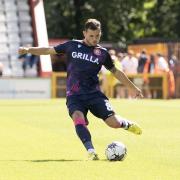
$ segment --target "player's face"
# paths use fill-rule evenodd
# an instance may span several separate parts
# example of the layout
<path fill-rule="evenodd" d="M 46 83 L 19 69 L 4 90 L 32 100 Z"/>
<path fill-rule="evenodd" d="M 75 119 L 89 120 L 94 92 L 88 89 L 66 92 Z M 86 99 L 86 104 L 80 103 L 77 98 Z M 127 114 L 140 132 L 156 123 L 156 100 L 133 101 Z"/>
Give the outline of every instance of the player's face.
<path fill-rule="evenodd" d="M 101 30 L 97 29 L 97 30 L 86 29 L 88 30 L 84 31 L 83 30 L 84 38 L 85 36 L 84 40 L 87 45 L 91 46 L 95 46 L 99 43 L 101 35 Z"/>

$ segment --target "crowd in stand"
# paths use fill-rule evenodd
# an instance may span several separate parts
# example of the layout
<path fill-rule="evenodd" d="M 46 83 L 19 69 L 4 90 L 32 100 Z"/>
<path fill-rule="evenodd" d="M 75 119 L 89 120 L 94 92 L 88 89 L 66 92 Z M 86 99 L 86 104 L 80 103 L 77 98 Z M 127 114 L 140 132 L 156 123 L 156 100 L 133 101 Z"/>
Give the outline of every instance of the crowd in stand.
<path fill-rule="evenodd" d="M 117 68 L 121 69 L 124 72 L 128 75 L 135 75 L 139 73 L 143 74 L 142 85 L 144 90 L 144 94 L 146 98 L 157 98 L 157 92 L 151 92 L 148 87 L 149 87 L 149 78 L 145 75 L 150 74 L 161 74 L 165 73 L 167 74 L 168 84 L 169 89 L 168 90 L 168 97 L 173 98 L 175 94 L 175 83 L 174 76 L 176 76 L 175 68 L 177 64 L 179 62 L 176 57 L 176 56 L 172 55 L 170 59 L 165 58 L 161 53 L 152 54 L 148 54 L 144 48 L 140 53 L 136 54 L 135 54 L 133 50 L 128 50 L 128 52 L 126 53 L 117 52 L 113 49 L 110 49 L 109 52 Z M 133 95 L 129 90 L 124 89 L 122 84 L 118 83 L 117 84 L 115 88 L 115 96 L 118 98 L 122 98 L 126 97 L 130 98 L 134 96 Z M 106 76 L 108 72 L 103 68 L 101 72 L 103 78 L 102 79 L 102 84 L 107 84 L 106 81 Z M 103 85 L 102 87 L 102 92 L 103 90 Z"/>

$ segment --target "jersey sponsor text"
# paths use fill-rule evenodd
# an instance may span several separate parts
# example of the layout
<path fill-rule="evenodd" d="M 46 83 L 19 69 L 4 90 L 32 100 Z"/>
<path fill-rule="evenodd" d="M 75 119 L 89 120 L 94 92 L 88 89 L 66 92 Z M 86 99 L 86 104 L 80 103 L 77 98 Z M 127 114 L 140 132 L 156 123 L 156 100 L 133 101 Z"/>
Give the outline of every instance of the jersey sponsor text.
<path fill-rule="evenodd" d="M 89 55 L 89 54 L 78 52 L 72 52 L 72 57 L 75 59 L 80 59 L 88 61 L 94 63 L 99 64 L 99 59 Z"/>

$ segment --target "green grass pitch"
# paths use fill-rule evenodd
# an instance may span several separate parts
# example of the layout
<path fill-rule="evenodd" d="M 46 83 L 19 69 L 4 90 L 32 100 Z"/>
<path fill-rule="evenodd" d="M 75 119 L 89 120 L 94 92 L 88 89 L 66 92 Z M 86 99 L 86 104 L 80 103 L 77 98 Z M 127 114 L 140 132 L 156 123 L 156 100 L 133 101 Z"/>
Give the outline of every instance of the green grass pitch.
<path fill-rule="evenodd" d="M 89 113 L 90 124 L 89 128 L 91 132 L 94 144 L 101 161 L 86 161 L 87 155 L 84 148 L 76 136 L 72 122 L 68 115 L 65 104 L 65 99 L 60 99 L 56 100 L 0 100 L 0 180 L 176 180 L 180 179 L 180 100 L 116 100 L 112 99 L 111 102 L 117 114 L 127 118 L 132 119 L 141 125 L 143 129 L 143 135 L 137 136 L 121 129 L 112 129 L 106 126 L 101 120 L 96 118 Z M 104 152 L 106 146 L 114 140 L 123 142 L 126 146 L 128 150 L 127 156 L 125 160 L 121 162 L 108 162 L 105 157 Z"/>

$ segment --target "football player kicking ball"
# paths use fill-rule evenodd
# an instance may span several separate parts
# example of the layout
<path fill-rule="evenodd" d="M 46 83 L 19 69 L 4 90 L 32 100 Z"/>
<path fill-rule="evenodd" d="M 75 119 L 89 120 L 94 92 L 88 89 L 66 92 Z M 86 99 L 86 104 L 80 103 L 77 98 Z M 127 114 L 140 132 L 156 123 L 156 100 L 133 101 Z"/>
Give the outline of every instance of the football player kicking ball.
<path fill-rule="evenodd" d="M 30 53 L 36 55 L 41 55 L 58 54 L 65 53 L 67 56 L 67 100 L 66 102 L 70 117 L 72 118 L 75 128 L 77 134 L 80 139 L 85 147 L 89 155 L 89 159 L 94 160 L 99 160 L 92 142 L 91 135 L 87 127 L 88 123 L 87 116 L 88 110 L 97 117 L 102 119 L 107 125 L 113 128 L 122 128 L 126 130 L 135 134 L 140 135 L 142 132 L 141 128 L 135 123 L 120 117 L 116 116 L 114 111 L 109 103 L 108 99 L 100 90 L 99 85 L 98 74 L 103 64 L 107 69 L 111 71 L 114 76 L 126 86 L 132 89 L 135 93 L 137 97 L 143 97 L 140 89 L 134 85 L 122 71 L 116 69 L 110 56 L 106 49 L 98 45 L 101 35 L 101 24 L 98 20 L 94 19 L 88 19 L 85 24 L 83 34 L 85 39 L 81 40 L 71 40 L 62 44 L 60 44 L 54 47 L 19 47 L 19 54 L 23 54 Z"/>

